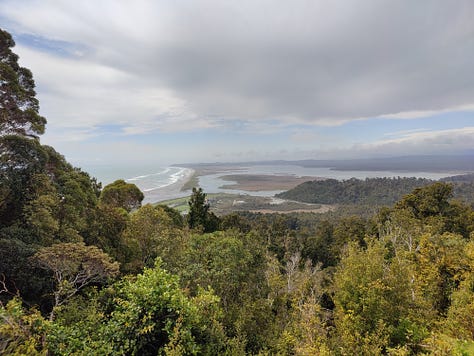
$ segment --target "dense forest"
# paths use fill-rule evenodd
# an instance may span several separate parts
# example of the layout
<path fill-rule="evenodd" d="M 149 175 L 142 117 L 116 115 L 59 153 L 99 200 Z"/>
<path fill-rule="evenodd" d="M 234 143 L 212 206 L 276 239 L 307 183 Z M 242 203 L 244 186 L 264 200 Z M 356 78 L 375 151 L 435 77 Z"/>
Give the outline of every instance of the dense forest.
<path fill-rule="evenodd" d="M 437 182 L 413 189 L 389 207 L 383 208 L 368 217 L 328 214 L 261 215 L 245 212 L 218 217 L 212 213 L 204 192 L 195 188 L 189 200 L 190 212 L 185 218 L 168 206 L 141 205 L 143 194 L 132 184 L 119 180 L 103 188 L 94 178 L 70 164 L 52 148 L 41 144 L 39 138 L 44 131 L 46 120 L 40 116 L 31 73 L 18 65 L 18 58 L 12 51 L 14 43 L 8 32 L 0 32 L 0 354 L 29 355 L 408 355 L 416 354 L 463 355 L 474 354 L 474 212 L 471 206 L 453 198 L 453 184 Z"/>
<path fill-rule="evenodd" d="M 392 205 L 414 189 L 434 183 L 435 181 L 427 179 L 417 178 L 369 178 L 362 180 L 354 178 L 342 181 L 333 179 L 309 181 L 301 184 L 290 190 L 276 195 L 280 198 L 309 203 L 324 204 L 352 204 L 377 206 Z M 469 202 L 474 203 L 474 181 L 472 173 L 464 175 L 448 177 L 442 181 L 454 183 L 454 194 L 455 198 Z"/>

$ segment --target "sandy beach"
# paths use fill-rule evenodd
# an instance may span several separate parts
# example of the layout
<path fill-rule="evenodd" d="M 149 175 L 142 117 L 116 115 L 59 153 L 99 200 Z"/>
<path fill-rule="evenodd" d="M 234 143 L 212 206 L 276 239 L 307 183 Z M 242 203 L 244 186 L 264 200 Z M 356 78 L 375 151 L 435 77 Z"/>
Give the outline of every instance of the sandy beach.
<path fill-rule="evenodd" d="M 145 192 L 145 198 L 143 203 L 155 203 L 166 200 L 190 195 L 190 190 L 182 190 L 182 188 L 186 183 L 190 181 L 195 174 L 195 170 L 191 168 L 185 168 L 181 177 L 175 182 L 171 184 L 164 187 L 155 189 Z"/>

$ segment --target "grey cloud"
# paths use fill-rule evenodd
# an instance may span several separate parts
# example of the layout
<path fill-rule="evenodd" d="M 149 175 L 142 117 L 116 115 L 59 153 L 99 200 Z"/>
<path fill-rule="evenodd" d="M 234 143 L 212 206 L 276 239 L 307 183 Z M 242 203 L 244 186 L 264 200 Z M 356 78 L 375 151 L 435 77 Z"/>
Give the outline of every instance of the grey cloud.
<path fill-rule="evenodd" d="M 279 3 L 274 6 L 250 7 L 251 16 L 241 12 L 236 14 L 227 8 L 210 8 L 204 11 L 197 4 L 189 16 L 184 16 L 182 23 L 183 28 L 173 39 L 173 45 L 156 47 L 157 57 L 150 58 L 156 67 L 156 79 L 161 80 L 188 99 L 199 114 L 217 113 L 223 116 L 239 115 L 243 117 L 294 117 L 309 121 L 376 116 L 412 110 L 436 110 L 471 103 L 474 92 L 474 72 L 470 69 L 474 58 L 473 26 L 474 6 L 471 2 L 459 2 L 456 7 L 444 2 L 392 2 L 382 1 L 366 2 L 364 7 L 359 2 L 345 2 L 345 7 L 328 2 L 313 11 L 308 2 Z"/>
<path fill-rule="evenodd" d="M 105 2 L 97 7 L 88 2 L 25 1 L 15 11 L 12 1 L 7 1 L 2 10 L 17 23 L 17 31 L 36 32 L 62 40 L 80 43 L 89 47 L 88 60 L 123 71 L 134 77 L 134 86 L 165 88 L 184 102 L 192 117 L 205 118 L 278 119 L 327 124 L 357 118 L 374 117 L 406 111 L 440 110 L 474 103 L 474 40 L 474 3 L 468 0 L 452 2 L 440 1 L 389 1 L 385 0 L 357 1 L 243 1 L 220 1 L 164 2 L 142 1 L 120 6 L 115 2 Z M 48 18 L 52 13 L 59 20 L 55 22 Z"/>

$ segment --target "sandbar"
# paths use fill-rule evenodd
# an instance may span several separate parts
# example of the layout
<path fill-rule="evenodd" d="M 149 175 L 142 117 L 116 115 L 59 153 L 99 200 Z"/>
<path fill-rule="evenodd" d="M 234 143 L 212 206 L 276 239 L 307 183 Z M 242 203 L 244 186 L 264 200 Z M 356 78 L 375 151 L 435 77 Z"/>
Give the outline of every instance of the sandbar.
<path fill-rule="evenodd" d="M 253 192 L 258 191 L 265 191 L 288 190 L 293 188 L 302 183 L 309 181 L 313 181 L 322 178 L 318 177 L 313 177 L 309 176 L 299 177 L 288 175 L 242 174 L 233 174 L 231 175 L 225 175 L 220 177 L 220 179 L 231 182 L 233 184 L 227 184 L 220 187 L 222 189 L 233 189 Z"/>

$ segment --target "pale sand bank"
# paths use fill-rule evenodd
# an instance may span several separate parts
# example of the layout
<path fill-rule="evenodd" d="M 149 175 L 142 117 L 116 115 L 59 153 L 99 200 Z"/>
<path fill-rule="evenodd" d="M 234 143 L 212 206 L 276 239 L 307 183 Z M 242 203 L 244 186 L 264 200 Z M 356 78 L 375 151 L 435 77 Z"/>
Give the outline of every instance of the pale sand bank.
<path fill-rule="evenodd" d="M 317 180 L 323 178 L 309 176 L 299 177 L 288 175 L 278 175 L 256 174 L 237 174 L 233 175 L 225 175 L 219 178 L 225 181 L 233 182 L 234 183 L 221 186 L 222 189 L 231 189 L 242 190 L 251 192 L 262 191 L 289 190 L 304 182 Z"/>
<path fill-rule="evenodd" d="M 191 168 L 186 168 L 183 173 L 176 182 L 163 187 L 158 188 L 148 191 L 145 195 L 144 204 L 149 203 L 157 203 L 166 200 L 182 197 L 190 195 L 190 192 L 187 190 L 182 191 L 182 187 L 195 175 L 195 170 Z"/>

